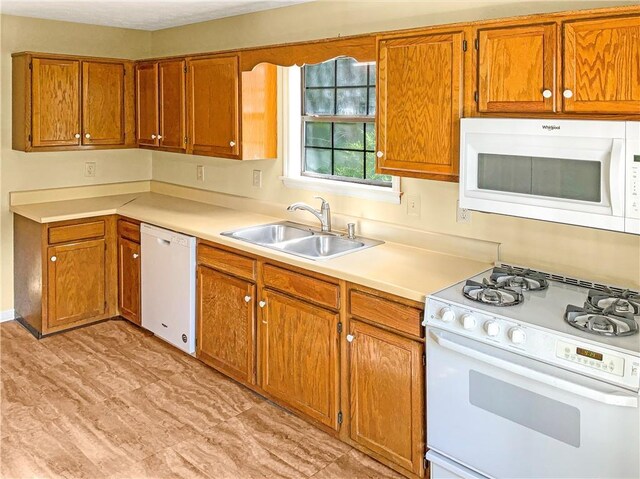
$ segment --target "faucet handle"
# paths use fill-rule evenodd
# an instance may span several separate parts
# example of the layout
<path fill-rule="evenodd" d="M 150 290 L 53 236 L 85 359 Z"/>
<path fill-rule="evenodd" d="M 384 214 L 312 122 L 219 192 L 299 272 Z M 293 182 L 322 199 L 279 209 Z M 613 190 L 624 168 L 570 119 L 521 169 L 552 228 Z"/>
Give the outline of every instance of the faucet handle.
<path fill-rule="evenodd" d="M 315 199 L 318 199 L 322 201 L 321 209 L 322 208 L 324 208 L 329 205 L 328 201 L 327 201 L 323 198 L 319 196 L 314 196 Z"/>

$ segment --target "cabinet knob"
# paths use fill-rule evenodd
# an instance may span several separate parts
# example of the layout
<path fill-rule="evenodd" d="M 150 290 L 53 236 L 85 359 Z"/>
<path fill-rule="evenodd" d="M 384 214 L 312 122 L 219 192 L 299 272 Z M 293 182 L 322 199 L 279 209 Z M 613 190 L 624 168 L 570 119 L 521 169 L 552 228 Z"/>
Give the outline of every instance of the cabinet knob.
<path fill-rule="evenodd" d="M 571 90 L 567 89 L 563 92 L 563 97 L 568 99 L 573 97 L 573 92 Z"/>
<path fill-rule="evenodd" d="M 136 259 L 140 256 L 139 255 L 138 253 L 133 253 L 133 255 L 132 255 L 134 259 Z"/>
<path fill-rule="evenodd" d="M 351 343 L 352 342 L 354 341 L 355 337 L 354 335 L 348 334 L 346 337 L 347 341 Z"/>
<path fill-rule="evenodd" d="M 156 135 L 154 134 L 153 134 L 150 136 L 152 137 L 150 138 L 155 140 L 156 139 Z"/>
<path fill-rule="evenodd" d="M 377 151 L 376 155 L 378 158 L 382 158 L 384 154 L 383 153 L 382 151 Z"/>
<path fill-rule="evenodd" d="M 552 91 L 548 89 L 544 89 L 542 93 L 542 96 L 547 99 L 552 97 Z"/>
<path fill-rule="evenodd" d="M 233 147 L 237 144 L 233 141 L 230 141 L 229 143 L 230 147 Z"/>
<path fill-rule="evenodd" d="M 91 136 L 89 133 L 86 133 L 85 136 L 85 138 L 89 139 Z"/>
<path fill-rule="evenodd" d="M 260 308 L 264 308 L 266 305 L 266 301 L 261 301 L 258 303 Z"/>
<path fill-rule="evenodd" d="M 249 303 L 251 300 L 252 299 L 250 295 L 246 295 L 244 298 L 244 301 L 247 303 Z"/>
<path fill-rule="evenodd" d="M 163 138 L 162 137 L 161 135 L 157 135 L 157 137 L 159 140 Z"/>
<path fill-rule="evenodd" d="M 77 139 L 79 139 L 81 137 L 80 133 L 77 133 L 73 136 Z"/>
<path fill-rule="evenodd" d="M 50 259 L 52 262 L 56 262 L 57 261 L 57 257 L 55 255 L 50 258 Z"/>

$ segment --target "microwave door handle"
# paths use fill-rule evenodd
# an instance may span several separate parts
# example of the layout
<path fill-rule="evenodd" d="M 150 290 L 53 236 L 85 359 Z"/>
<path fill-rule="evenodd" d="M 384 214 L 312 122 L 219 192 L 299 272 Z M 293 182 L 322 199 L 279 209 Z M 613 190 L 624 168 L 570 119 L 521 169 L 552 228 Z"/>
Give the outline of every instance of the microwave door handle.
<path fill-rule="evenodd" d="M 613 216 L 623 216 L 623 210 L 625 186 L 624 182 L 625 174 L 624 140 L 617 138 L 613 139 L 610 162 L 610 170 L 609 189 L 611 197 L 611 207 Z"/>
<path fill-rule="evenodd" d="M 609 405 L 638 408 L 638 397 L 629 395 L 624 395 L 610 394 L 545 374 L 536 370 L 495 357 L 465 346 L 449 339 L 445 338 L 432 330 L 429 332 L 432 339 L 440 346 L 497 367 L 528 379 L 532 379 L 538 382 Z"/>

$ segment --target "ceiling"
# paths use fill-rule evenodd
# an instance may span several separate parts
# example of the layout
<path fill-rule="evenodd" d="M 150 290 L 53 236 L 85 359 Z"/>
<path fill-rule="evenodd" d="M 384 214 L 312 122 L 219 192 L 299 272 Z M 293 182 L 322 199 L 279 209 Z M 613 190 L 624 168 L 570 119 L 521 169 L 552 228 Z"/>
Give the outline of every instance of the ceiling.
<path fill-rule="evenodd" d="M 136 0 L 0 0 L 0 13 L 11 15 L 76 22 L 80 23 L 146 30 L 156 30 L 264 10 L 272 9 L 316 0 L 156 0 L 152 1 Z"/>

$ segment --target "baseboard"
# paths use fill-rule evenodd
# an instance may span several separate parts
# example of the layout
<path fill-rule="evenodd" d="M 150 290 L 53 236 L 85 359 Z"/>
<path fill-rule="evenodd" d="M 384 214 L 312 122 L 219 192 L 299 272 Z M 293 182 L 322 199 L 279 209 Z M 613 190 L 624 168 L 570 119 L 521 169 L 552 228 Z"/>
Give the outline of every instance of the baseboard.
<path fill-rule="evenodd" d="M 1 311 L 0 314 L 0 322 L 10 321 L 15 319 L 15 310 L 13 309 L 8 309 L 10 310 Z"/>

